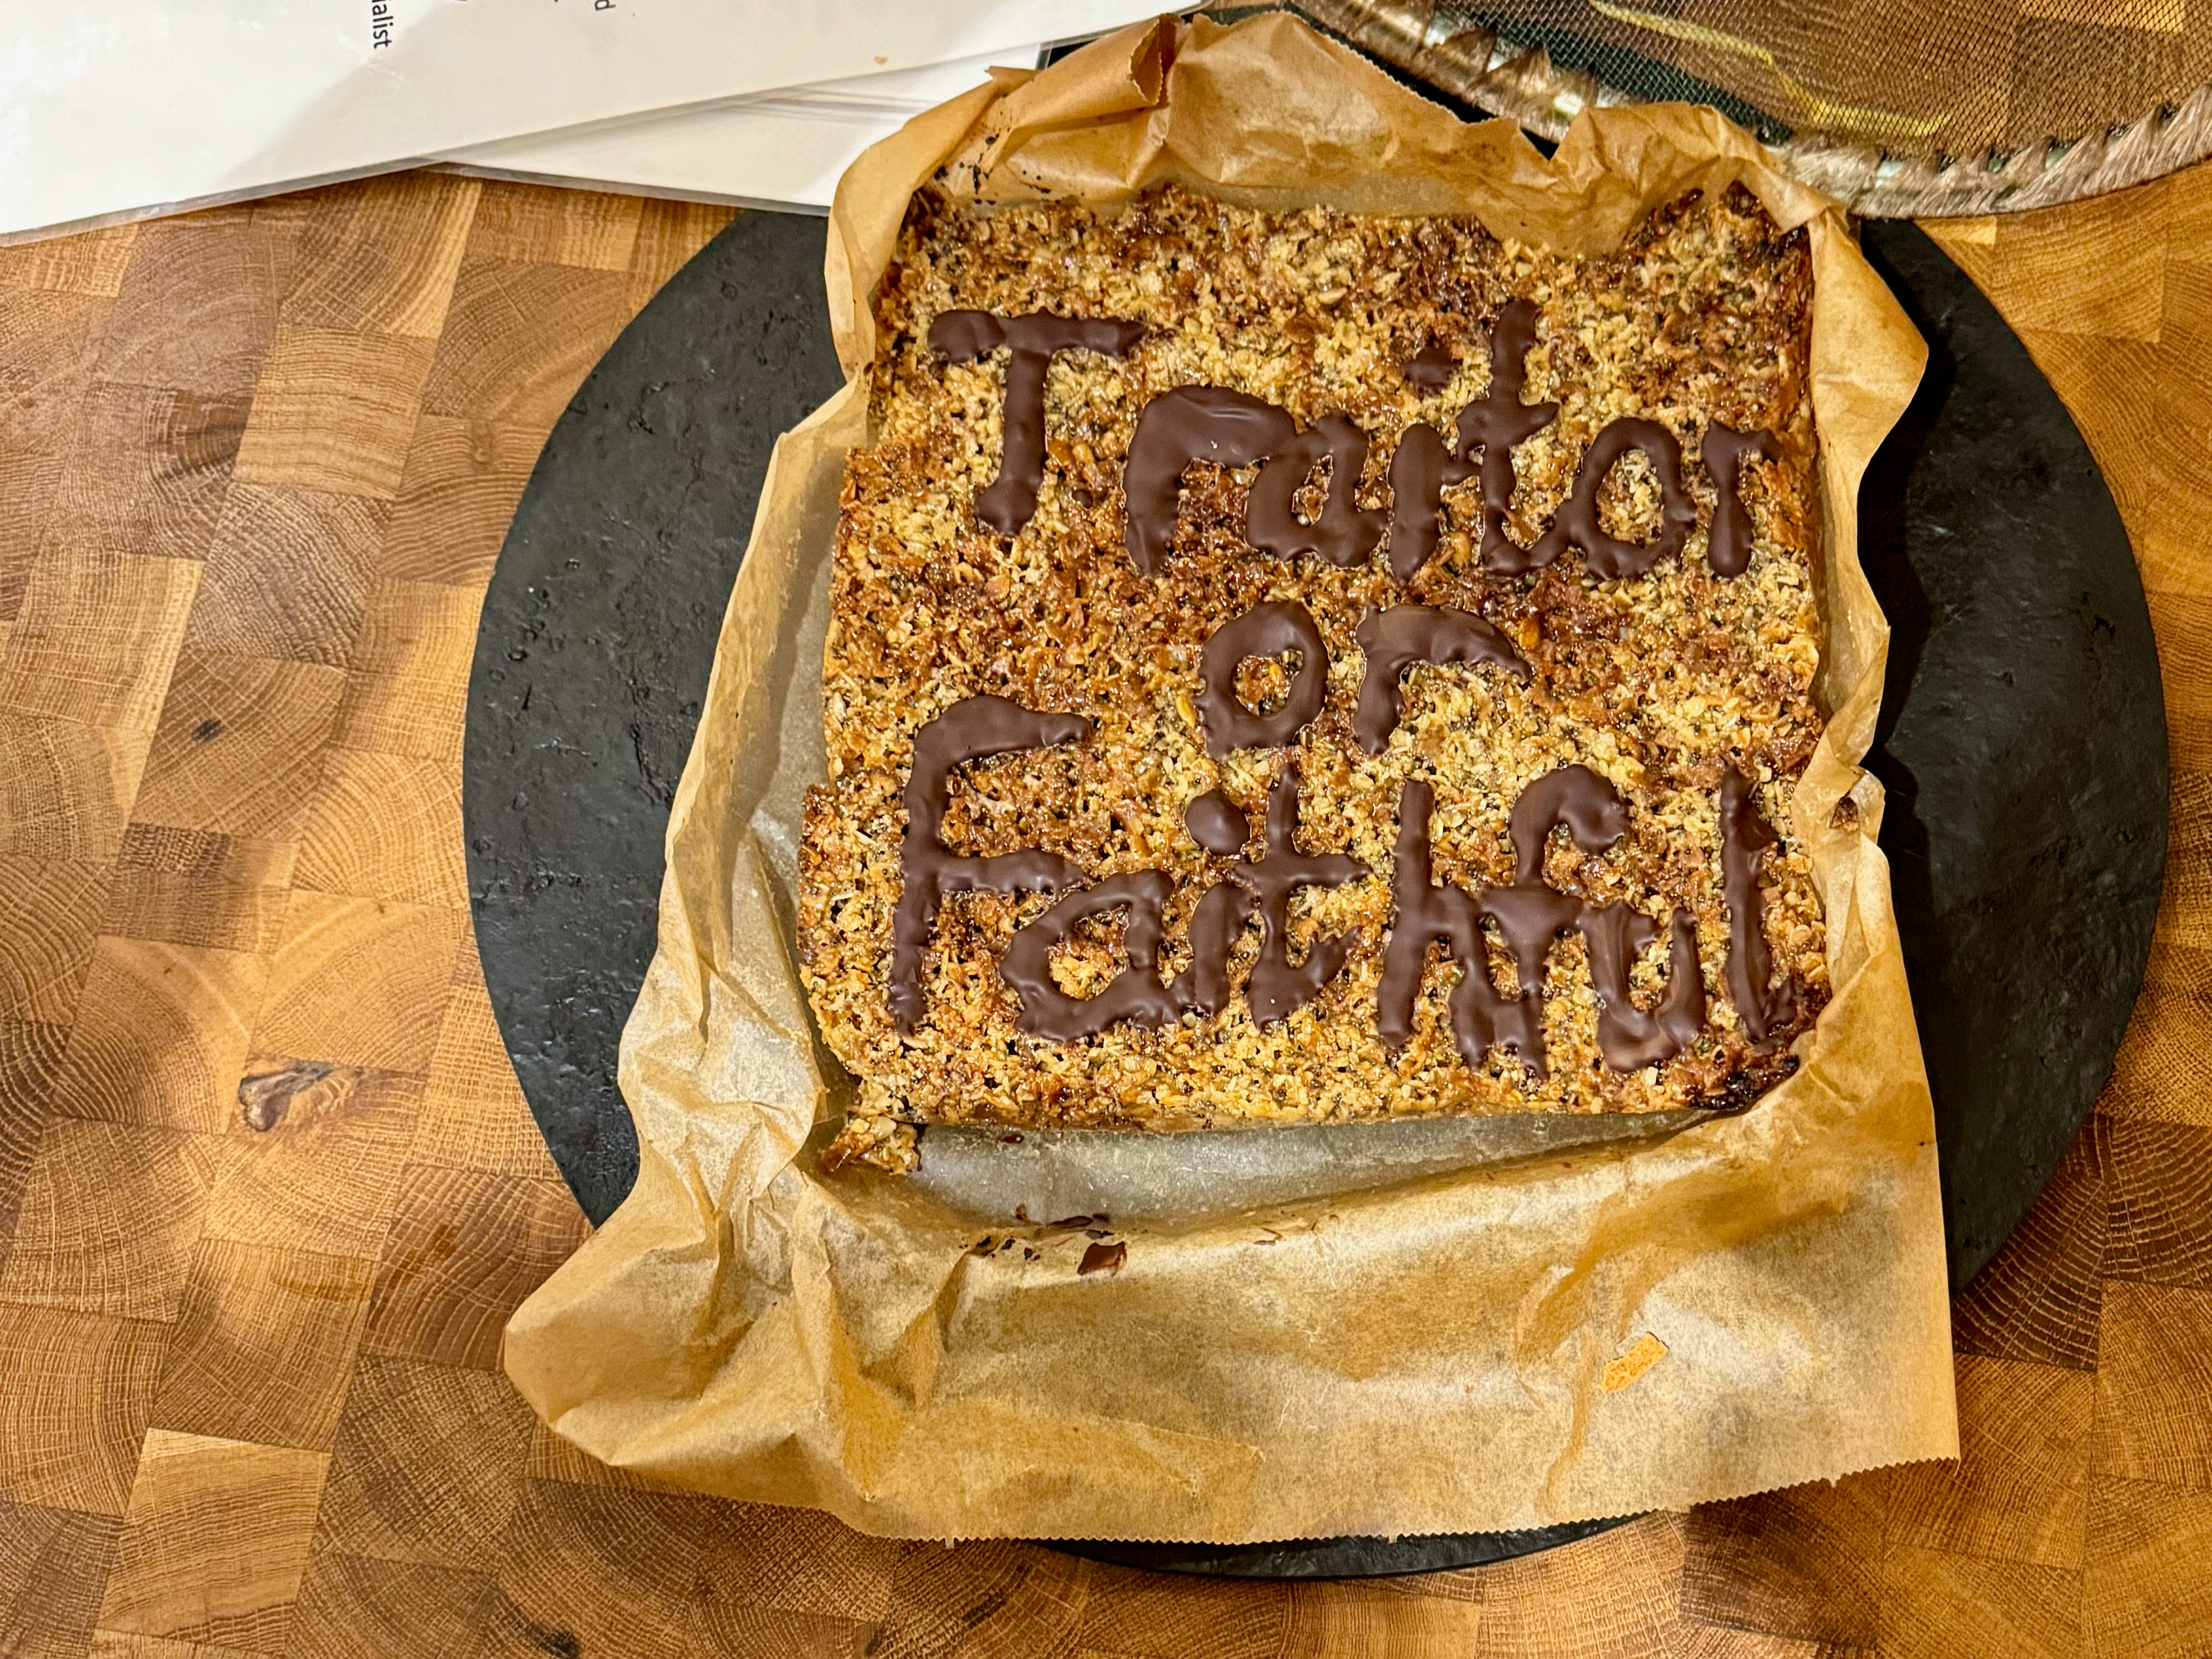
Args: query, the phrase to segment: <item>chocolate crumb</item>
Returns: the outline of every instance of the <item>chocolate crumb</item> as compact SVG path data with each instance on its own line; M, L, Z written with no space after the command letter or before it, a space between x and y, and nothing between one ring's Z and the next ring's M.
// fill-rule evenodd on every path
M1117 1241L1110 1243L1091 1243L1087 1248L1078 1267L1079 1277L1101 1271L1117 1275L1127 1259L1127 1249L1126 1243Z

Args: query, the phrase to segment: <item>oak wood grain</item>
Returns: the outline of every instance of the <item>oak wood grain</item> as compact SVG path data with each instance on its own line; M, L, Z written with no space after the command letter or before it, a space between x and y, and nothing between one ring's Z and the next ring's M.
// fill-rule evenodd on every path
M2111 483L2142 563L2166 677L2175 781L2170 874L2148 982L2112 1086L2041 1203L1954 1311L1964 1457L1639 1521L1554 1553L1471 1571L1357 1585L1242 1583L1147 1575L1014 1543L881 1543L813 1513L708 1500L596 1465L536 1422L496 1369L507 1312L585 1237L507 1067L467 926L456 781L473 625L506 525L552 421L623 322L731 216L725 209L410 173L0 252L0 1653L136 1659L334 1659L339 1656L1047 1656L1686 1655L1728 1659L2212 1651L2212 167L2096 202L1935 232L2007 313L2076 416Z
M98 1620L106 1630L269 1653L283 1651L304 1568L327 1462L324 1454L156 1430L147 1434Z

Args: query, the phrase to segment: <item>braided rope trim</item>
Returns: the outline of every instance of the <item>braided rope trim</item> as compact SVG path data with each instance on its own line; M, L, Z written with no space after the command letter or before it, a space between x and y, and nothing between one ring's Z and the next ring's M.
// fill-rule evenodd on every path
M2205 87L2180 101L2081 138L1972 158L1900 156L1864 142L1808 133L1769 147L1782 169L1865 217L1913 218L2013 212L2063 203L2142 183L2212 155L2212 87ZM1468 103L1557 142L1583 107L1631 105L1648 101L1581 71L1557 67L1542 47L1522 48L1478 26L1440 33L1431 0L1290 0L1307 18L1396 68Z

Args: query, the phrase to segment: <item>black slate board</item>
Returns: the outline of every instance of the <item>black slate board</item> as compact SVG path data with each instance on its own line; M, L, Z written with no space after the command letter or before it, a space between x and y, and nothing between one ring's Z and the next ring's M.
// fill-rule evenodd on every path
M2124 527L2069 416L1985 299L1920 231L1892 222L1865 227L1866 250L1914 314L1934 353L1923 389L1862 489L1862 556L1895 629L1884 718L1870 765L1891 791L1883 832L1936 1109L1952 1280L1960 1285L1984 1264L2040 1192L2108 1073L2142 978L2163 870L2167 780L2162 692L2145 603ZM747 538L769 447L839 384L821 302L822 220L748 212L682 270L612 346L553 432L517 513L483 607L468 705L464 799L472 909L493 1005L532 1108L563 1174L595 1223L617 1206L636 1173L635 1133L614 1085L617 1038L653 950L665 817L695 728L720 616ZM1429 1570L1519 1554L1597 1529L1591 1524L1528 1534L1220 1548L1097 1544L1084 1552L1137 1565L1258 1576L1337 1576Z

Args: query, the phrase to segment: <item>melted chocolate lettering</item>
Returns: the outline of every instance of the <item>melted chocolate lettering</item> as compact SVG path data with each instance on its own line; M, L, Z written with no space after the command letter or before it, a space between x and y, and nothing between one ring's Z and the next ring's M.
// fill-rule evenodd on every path
M1115 358L1125 357L1143 337L1143 325L1130 319L1063 318L1043 313L1004 317L972 309L941 313L932 324L928 340L932 348L951 362L975 361L1003 346L1009 349L1004 408L1002 459L998 476L975 495L975 513L980 523L1003 536L1013 536L1025 526L1036 510L1044 460L1044 386L1050 356L1062 350L1082 349Z
M1224 878L1208 889L1192 914L1188 938L1191 964L1173 981L1172 993L1180 1005L1207 1018L1224 1012L1231 1001L1228 969L1229 957L1235 941L1259 903L1254 894L1231 879Z
M1489 334L1491 385L1485 395L1468 404L1456 418L1456 444L1448 447L1432 425L1416 422L1403 432L1392 463L1393 514L1389 551L1392 571L1401 582L1409 582L1433 554L1439 538L1442 491L1474 477L1481 480L1482 556L1495 564L1523 556L1522 550L1507 538L1503 526L1517 484L1511 449L1549 424L1556 416L1556 403L1522 404L1526 355L1535 343L1536 307L1524 299L1503 306ZM1418 386L1413 370L1419 357L1405 369Z
M1482 451L1479 465L1482 528L1480 553L1485 564L1508 570L1527 554L1507 535L1504 526L1518 483L1511 450L1552 423L1559 410L1556 402L1525 404L1521 400L1526 380L1526 356L1536 343L1537 307L1526 299L1516 299L1502 307L1490 333L1491 382L1484 396L1467 405L1457 416L1455 456L1463 463L1473 463L1476 449Z
M1425 422L1416 422L1404 429L1392 459L1390 477L1393 501L1388 556L1394 575L1402 583L1410 582L1433 554L1440 537L1441 501L1443 489L1475 476L1476 468L1454 456L1436 428Z
M1479 1066L1493 1044L1512 1049L1540 1077L1543 1074L1540 1004L1529 994L1511 1001L1499 995L1490 975L1479 907L1474 896L1455 884L1434 884L1430 834L1434 789L1425 781L1409 780L1402 786L1392 878L1395 911L1377 989L1377 1034L1387 1048L1401 1048L1412 1035L1413 1016L1431 946L1441 945L1462 970L1449 1002L1455 1046L1465 1064Z
M1419 392L1430 394L1443 391L1449 383L1456 370L1456 360L1451 352L1439 343L1431 341L1401 366L1401 372L1408 383Z
M1650 1012L1637 1007L1632 997L1629 971L1640 953L1658 938L1658 925L1649 916L1623 903L1583 907L1577 925L1587 944L1593 987L1598 1006L1597 1041L1607 1066L1623 1073L1663 1062L1689 1046L1704 1026L1707 1010L1692 920L1679 908L1673 914L1670 930L1668 986L1663 1000Z
M1753 550L1753 528L1740 492L1741 469L1747 459L1756 458L1771 462L1782 459L1780 447L1771 431L1740 432L1716 422L1709 425L1700 448L1700 459L1714 483L1717 497L1708 536L1708 565L1717 575L1729 579L1740 575L1747 568Z
M1221 1013L1230 1004L1228 962L1231 948L1259 902L1254 895L1231 878L1223 878L1207 890L1194 910L1188 927L1189 967L1174 981L1173 992L1184 1006L1207 1018ZM1240 858L1251 833L1249 819L1242 808L1218 788L1194 799L1186 810L1184 823L1194 842L1218 857Z
M900 855L902 889L894 917L889 1003L902 1031L917 1030L925 1011L924 957L944 895L974 890L1002 892L1053 891L1081 878L1081 870L1064 858L1034 848L984 858L957 855L945 845L940 834L953 769L964 763L1021 750L1080 741L1094 724L1082 716L1032 711L1002 697L985 694L956 703L915 733L912 769L902 796L908 817Z
M1284 559L1311 553L1342 568L1359 565L1370 556L1384 534L1384 514L1357 507L1356 495L1369 447L1369 438L1342 414L1328 414L1310 428L1273 448L1262 464L1248 495L1246 539L1256 550ZM1311 525L1300 521L1293 509L1293 498L1316 467L1326 462L1330 473L1322 506Z
M1541 882L1545 850L1553 830L1564 826L1583 853L1595 856L1616 843L1628 827L1627 808L1610 783L1586 767L1577 764L1559 768L1528 786L1515 805L1508 830L1516 856L1516 886L1528 887Z
M1485 664L1503 669L1526 684L1530 668L1495 627L1473 614L1457 610L1408 605L1369 612L1354 635L1365 659L1365 670L1352 720L1354 733L1368 754L1383 753L1401 715L1401 676L1415 662Z
M1519 993L1534 1034L1522 1055L1539 1078L1547 1074L1541 1031L1541 999L1548 955L1559 935L1576 927L1584 914L1580 901L1549 887L1543 880L1544 853L1553 830L1564 826L1583 852L1594 855L1613 846L1627 830L1627 808L1608 782L1583 766L1559 768L1529 785L1516 801L1508 825L1515 855L1516 880L1510 887L1484 889L1480 900L1483 914L1496 923L1515 967Z
M1202 650L1197 708L1208 754L1218 761L1240 747L1287 747L1322 710L1327 694L1328 658L1321 633L1304 607L1292 601L1272 601L1258 605L1216 630ZM1300 658L1281 707L1265 714L1249 710L1237 697L1234 685L1238 667L1249 657L1277 657L1294 650Z
M1285 410L1241 392L1213 386L1180 386L1152 398L1139 416L1124 470L1125 541L1133 565L1143 574L1156 574L1172 546L1178 492L1182 472L1194 460L1234 468L1261 462L1297 435L1294 421Z
M1633 1002L1629 975L1638 955L1658 938L1657 924L1625 905L1589 906L1542 882L1543 850L1552 830L1565 826L1586 854L1602 853L1626 831L1626 807L1607 782L1584 767L1560 768L1528 787L1516 804L1510 826L1517 872L1514 884L1474 894L1431 883L1428 822L1433 798L1430 785L1415 780L1403 786L1393 885L1396 909L1378 990L1377 1030L1386 1045L1401 1048L1410 1035L1413 1012L1431 945L1442 944L1459 963L1462 974L1451 1003L1455 1043L1467 1064L1478 1066L1493 1044L1512 1049L1536 1078L1547 1075L1542 1026L1544 977L1550 951L1564 932L1579 928L1587 941L1599 1013L1597 1041L1605 1063L1623 1073L1667 1060L1692 1041L1704 1023L1705 1003L1692 920L1678 909L1672 921L1668 992L1658 1007L1646 1012ZM1519 994L1504 998L1490 978L1480 921L1495 922L1515 969Z
M1797 1006L1795 988L1790 982L1771 986L1772 961L1764 927L1764 904L1758 881L1759 863L1765 852L1779 844L1779 837L1759 812L1751 781L1732 764L1723 777L1720 807L1724 897L1730 920L1730 943L1726 973L1729 998L1753 1042L1762 1044L1794 1016Z
M1185 828L1197 845L1221 857L1239 857L1250 834L1249 820L1242 809L1222 791L1216 789L1195 798L1186 808L1184 817Z
M1570 546L1582 550L1590 571L1603 579L1623 579L1644 574L1662 556L1679 552L1697 521L1697 509L1683 483L1680 446L1672 431L1656 421L1622 416L1606 425L1580 461L1568 496L1559 507L1553 525L1519 562L1500 561L1494 568L1509 573L1545 567ZM1620 540L1604 532L1600 523L1597 496L1606 478L1631 450L1642 451L1656 474L1662 498L1660 526L1649 541L1640 544Z
M1298 800L1295 757L1286 756L1282 770L1271 787L1263 830L1266 849L1259 860L1232 865L1229 878L1250 894L1262 926L1261 948L1247 981L1246 997L1254 1023L1263 1025L1281 1020L1315 998L1340 969L1360 938L1358 931L1313 938L1303 963L1289 959L1288 905L1294 890L1305 886L1333 887L1365 877L1366 868L1346 855L1300 854L1296 845Z
M1096 1036L1120 1020L1153 1029L1176 1021L1182 1010L1181 1000L1158 975L1156 966L1163 932L1162 914L1171 889L1167 873L1146 869L1114 876L1059 899L1037 917L1017 931L1000 961L999 973L1021 1000L1017 1029L1057 1042ZM1050 953L1085 921L1123 906L1129 910L1121 937L1127 964L1097 995L1076 998L1060 990L1049 972Z
M1542 1024L1543 993L1549 955L1559 938L1575 926L1583 909L1577 899L1540 884L1481 889L1476 898L1482 915L1495 924L1514 967L1518 988L1517 1003L1527 1020L1528 1036L1519 1052L1524 1062L1539 1079L1547 1075Z

